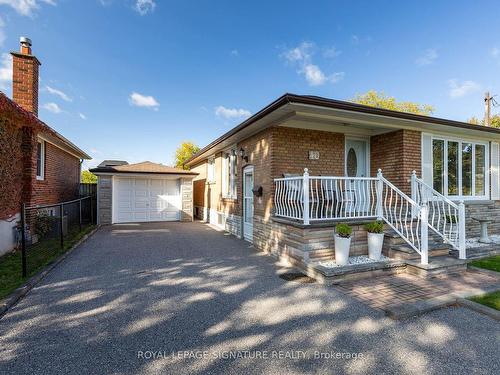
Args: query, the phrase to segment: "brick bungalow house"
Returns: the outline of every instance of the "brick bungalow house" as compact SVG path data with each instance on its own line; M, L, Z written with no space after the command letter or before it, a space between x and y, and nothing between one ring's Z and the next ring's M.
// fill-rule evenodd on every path
M29 206L54 203L78 198L79 193L80 171L82 159L90 159L90 156L46 124L38 119L38 87L40 62L31 52L31 40L21 37L21 52L12 52L13 60L13 101L0 91L0 176L2 183L0 187L0 255L15 247L15 233L14 229L19 218L21 204L25 203Z
M315 257L333 257L333 226L340 221L348 221L355 226L351 254L366 254L366 235L359 224L379 218L396 235L404 240L404 245L420 257L423 264L427 264L428 253L433 251L431 239L436 237L460 253L460 258L466 258L466 238L479 236L480 226L472 217L477 216L498 218L500 213L499 158L500 129L481 126L439 118L404 113L319 97L285 94L242 123L215 140L187 161L186 165L199 175L194 180L194 215L253 243L258 249L287 255L306 261ZM500 219L489 224L490 233L500 234Z

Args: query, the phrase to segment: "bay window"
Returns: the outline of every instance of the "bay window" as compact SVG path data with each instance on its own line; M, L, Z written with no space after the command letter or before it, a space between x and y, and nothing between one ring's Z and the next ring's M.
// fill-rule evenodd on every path
M236 185L237 181L236 174L236 164L237 160L236 155L236 149L232 149L223 153L222 166L223 171L222 176L222 196L225 198L229 198L236 199L237 195Z
M458 198L487 198L488 190L487 174L488 168L488 147L487 143L453 140L438 138L432 139L432 183L435 190L445 195Z

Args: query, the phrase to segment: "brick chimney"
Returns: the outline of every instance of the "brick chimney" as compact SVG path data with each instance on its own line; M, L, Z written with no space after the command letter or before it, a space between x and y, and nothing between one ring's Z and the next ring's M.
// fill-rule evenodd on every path
M13 59L13 100L22 107L38 116L38 98L39 76L39 69L40 63L36 57L32 55L31 46L32 44L30 38L20 37L20 52L11 52Z

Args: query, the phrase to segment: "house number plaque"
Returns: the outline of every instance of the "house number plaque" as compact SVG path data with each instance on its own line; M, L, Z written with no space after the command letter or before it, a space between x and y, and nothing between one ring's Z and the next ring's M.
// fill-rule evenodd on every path
M309 159L312 160L319 160L320 156L320 155L319 151L309 151Z

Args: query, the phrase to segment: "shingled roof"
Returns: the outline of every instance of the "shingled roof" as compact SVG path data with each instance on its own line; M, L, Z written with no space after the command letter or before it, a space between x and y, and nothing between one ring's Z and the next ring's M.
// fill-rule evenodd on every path
M111 165L101 165L105 163L102 163L97 167L90 170L93 173L135 173L142 174L140 173L149 174L170 174L193 175L197 175L198 173L169 166L161 164L148 161L138 163L133 164Z

